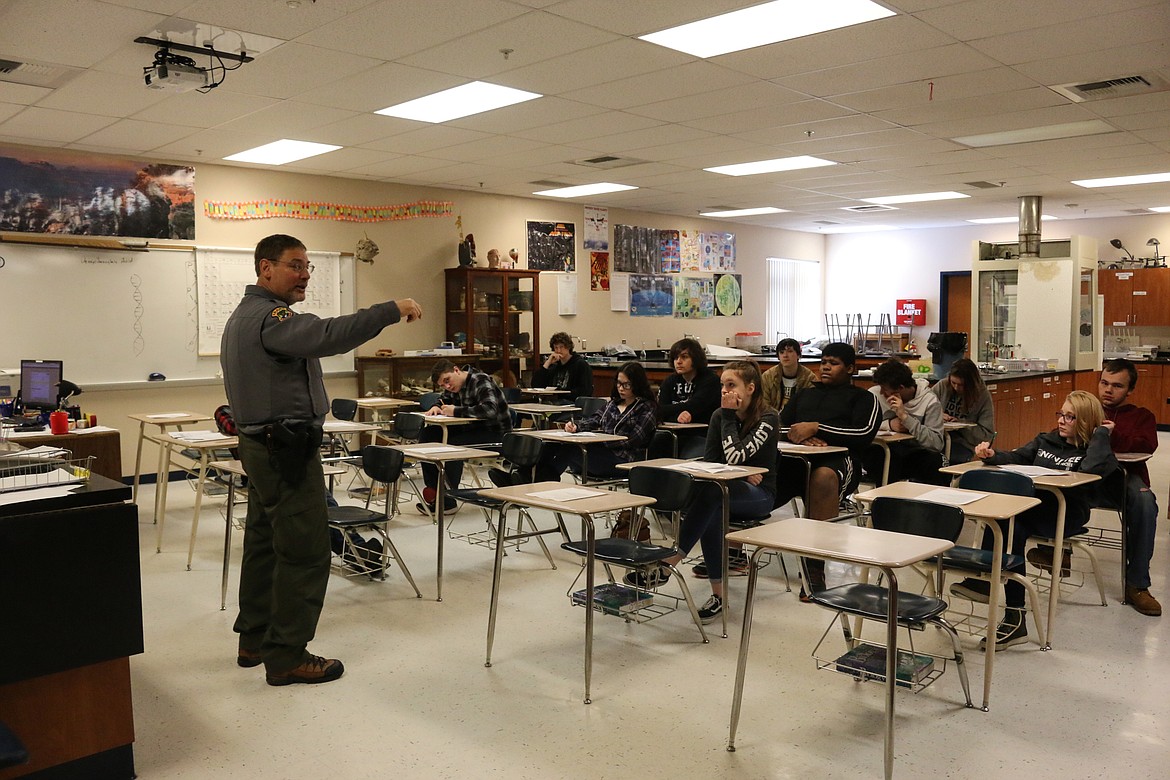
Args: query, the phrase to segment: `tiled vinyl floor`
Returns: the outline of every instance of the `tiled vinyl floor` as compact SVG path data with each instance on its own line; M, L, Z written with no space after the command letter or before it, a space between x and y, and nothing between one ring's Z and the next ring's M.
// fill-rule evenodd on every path
M192 572L184 569L193 491L174 484L162 554L155 554L151 487L142 490L140 519L146 652L132 659L137 769L141 778L624 778L812 778L881 776L883 687L816 670L810 652L832 616L786 593L776 565L762 572L737 752L725 751L745 579L732 579L731 637L704 645L683 612L641 626L598 616L594 653L593 704L583 705L583 613L564 596L578 570L576 559L557 549L558 570L552 571L533 543L505 558L500 618L491 668L483 666L492 562L490 550L448 539L443 603L435 602L435 528L410 508L392 532L424 594L417 600L395 568L385 583L333 576L313 651L344 660L347 674L331 685L267 687L262 670L236 667L233 625L241 536L235 535L228 609L218 609L223 530L217 499L205 504ZM1084 587L1061 606L1053 651L1043 652L1033 643L1010 649L997 658L990 713L963 708L957 676L950 671L920 695L898 692L895 775L900 778L1162 778L1170 761L1170 618L1145 618L1119 602L1118 552L1102 550L1109 605L1095 605L1095 593ZM1151 591L1170 607L1170 522L1159 529ZM1170 434L1163 433L1152 471L1164 521L1170 472ZM967 653L973 696L978 704L982 687L982 654ZM466 507L456 517L460 527L479 528L481 516ZM705 581L689 579L699 602L709 595Z

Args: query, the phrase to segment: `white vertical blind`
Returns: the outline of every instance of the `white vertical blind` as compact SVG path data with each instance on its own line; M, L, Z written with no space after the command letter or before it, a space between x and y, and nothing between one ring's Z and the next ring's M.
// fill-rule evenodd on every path
M803 341L823 333L822 286L822 270L819 262L774 258L767 258L768 287L765 342L771 343L785 337L792 337Z

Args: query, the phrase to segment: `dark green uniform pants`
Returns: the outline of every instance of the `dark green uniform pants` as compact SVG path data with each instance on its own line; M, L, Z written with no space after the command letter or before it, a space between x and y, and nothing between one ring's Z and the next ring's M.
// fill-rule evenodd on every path
M240 610L233 629L240 634L240 647L252 651L259 650L267 671L280 674L301 664L307 657L306 645L313 639L327 588L331 553L327 523L324 474L317 452L308 453L304 479L294 485L284 480L269 460L269 453L261 437L239 436L240 457L249 480L248 505L239 593Z

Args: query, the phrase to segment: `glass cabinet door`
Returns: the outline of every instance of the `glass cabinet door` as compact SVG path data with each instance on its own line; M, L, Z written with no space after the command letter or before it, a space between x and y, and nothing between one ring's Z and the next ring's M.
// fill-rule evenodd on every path
M979 361L991 362L1001 353L1001 347L1016 344L1016 309L1018 278L1018 270L979 271L978 294L978 329L977 338Z

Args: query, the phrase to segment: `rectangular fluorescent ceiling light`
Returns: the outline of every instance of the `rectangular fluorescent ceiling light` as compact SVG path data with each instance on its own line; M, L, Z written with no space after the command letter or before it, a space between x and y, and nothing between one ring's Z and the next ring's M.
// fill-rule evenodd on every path
M987 147L1076 137L1117 132L1116 128L1100 119L1076 122L975 135L953 138L955 142L971 147Z
M569 198L588 196L637 189L635 186L603 182L591 184L566 187L535 192L532 194L552 197Z
M967 198L971 196L962 193L951 191L922 193L861 199L865 202L885 205L934 201Z
M793 156L795 157L782 158L714 167L703 169L709 172L733 176L743 176L836 165L836 162L809 156Z
M340 146L310 142L285 139L277 141L257 147L223 158L224 160L273 165L280 165L330 152L341 148Z
M824 0L808 3L795 3L790 0L776 0L758 5L641 36L642 40L702 58L706 58L810 35L892 16L896 13L869 0Z
M983 218L966 220L967 222L975 224L993 224L1014 223L1018 221L1018 217L1011 216L1009 217ZM1055 217L1047 215L1041 215L1041 221L1049 221L1058 220Z
M1089 188L1134 185L1165 182L1170 181L1170 172L1159 173L1083 180L1072 181L1071 183L1082 187Z
M1163 206L1159 207L1152 207L1147 210L1152 212L1163 213L1170 213L1170 206Z
M772 207L757 207L732 210L700 212L700 216L711 217L721 217L725 218L751 216L768 214L785 213L789 210Z
M492 110L542 97L540 94L479 81L475 81L376 111L377 114L432 123L439 123Z

